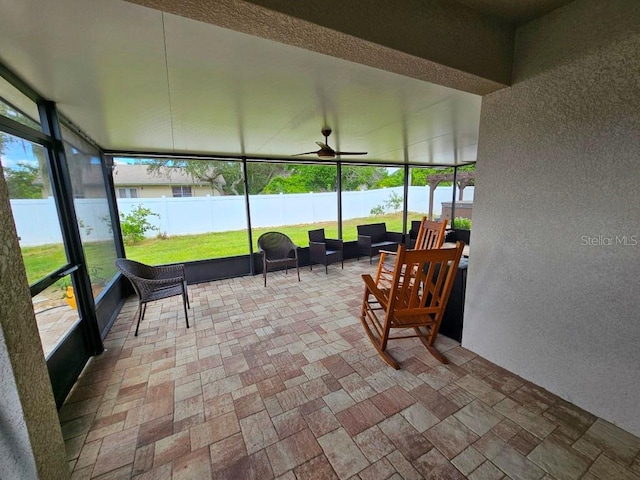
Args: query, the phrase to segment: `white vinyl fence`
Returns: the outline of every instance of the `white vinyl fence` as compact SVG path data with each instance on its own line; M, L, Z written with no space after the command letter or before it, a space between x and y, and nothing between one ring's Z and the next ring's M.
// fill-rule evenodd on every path
M160 232L169 235L181 235L246 229L245 196L235 196L216 196L181 198L123 198L117 200L119 211L127 214L140 204L160 215L148 217L150 221L158 230L147 233L151 237ZM337 219L336 192L323 193L250 195L252 227L274 227L285 225L331 221ZM62 242L58 218L53 198L10 200L21 246L32 246ZM77 216L81 222L81 234L84 240L93 241L105 240L112 236L108 219L108 207L105 199L75 199ZM342 192L343 220L371 216L371 209L385 203L393 193L402 198L403 187ZM409 211L428 213L429 186L414 186L409 188ZM434 214L441 214L441 202L450 202L452 198L452 187L439 187L435 190L434 203ZM473 187L466 187L465 198L473 199Z

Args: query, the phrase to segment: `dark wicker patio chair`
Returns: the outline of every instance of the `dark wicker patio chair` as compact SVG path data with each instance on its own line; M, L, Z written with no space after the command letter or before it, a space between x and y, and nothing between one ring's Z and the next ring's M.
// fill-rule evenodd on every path
M308 231L309 241L310 263L310 270L312 270L313 263L319 263L325 265L325 272L328 273L328 265L334 262L341 261L342 263L342 268L344 268L343 255L343 241L338 239L331 239L325 238L324 229L317 229L315 230Z
M263 268L264 286L266 287L267 270L276 268L285 267L285 272L288 273L288 267L296 267L299 282L300 280L297 249L299 249L288 236L279 232L266 232L259 237L257 241L259 251L262 255L263 259Z
M131 282L138 297L137 322L135 336L137 336L140 323L146 313L146 303L182 294L186 325L189 329L187 308L190 308L184 265L150 266L129 259L116 259L115 264L119 271Z

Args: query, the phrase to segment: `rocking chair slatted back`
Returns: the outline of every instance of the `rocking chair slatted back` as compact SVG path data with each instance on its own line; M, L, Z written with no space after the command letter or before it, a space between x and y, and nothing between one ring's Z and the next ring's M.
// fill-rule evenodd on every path
M420 222L420 225L413 250L424 250L437 249L441 248L445 238L445 232L447 224L446 218L440 222L432 221L428 220L426 216L423 216ZM395 269L391 268L390 264L386 264L382 261L389 255L395 255L395 252L381 252L381 258L376 275L376 282L379 287L384 287L388 288L392 280Z
M418 250L441 248L445 238L445 231L448 223L447 219L444 219L440 222L429 220L423 215L420 225L417 236L415 245L413 249Z

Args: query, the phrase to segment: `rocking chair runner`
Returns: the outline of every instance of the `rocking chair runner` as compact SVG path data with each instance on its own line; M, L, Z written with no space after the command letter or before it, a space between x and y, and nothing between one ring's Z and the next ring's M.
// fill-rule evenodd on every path
M388 340L418 337L432 355L442 363L448 363L446 357L435 349L434 345L455 277L464 244L459 241L453 249L407 250L403 245L399 246L396 255L392 279L389 288L379 288L379 281L386 253L382 252L375 278L367 274L362 275L365 285L361 315L360 319L370 340L384 361L394 368L399 370L399 365L386 350ZM398 330L414 329L412 334L402 333L391 337L391 330Z

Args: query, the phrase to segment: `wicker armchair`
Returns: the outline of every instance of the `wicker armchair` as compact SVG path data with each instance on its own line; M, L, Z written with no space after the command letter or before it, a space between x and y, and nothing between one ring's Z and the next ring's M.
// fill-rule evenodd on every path
M146 303L182 294L186 325L189 329L187 308L190 308L184 266L183 264L164 266L149 266L129 259L118 259L114 262L118 270L131 282L138 297L138 308L136 312L137 322L135 336L137 336L140 323L146 313Z
M299 249L288 236L279 232L266 232L259 237L257 241L258 247L263 259L263 269L264 285L266 288L267 278L267 271L274 268L285 267L286 274L288 271L288 267L296 267L299 282L300 280L297 249Z
M344 268L343 255L343 241L338 239L329 239L325 237L324 229L308 230L310 259L310 271L314 262L325 266L325 273L328 273L328 264L339 261L342 263L342 268Z

